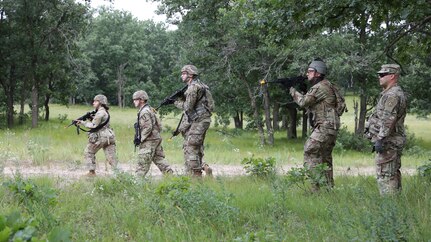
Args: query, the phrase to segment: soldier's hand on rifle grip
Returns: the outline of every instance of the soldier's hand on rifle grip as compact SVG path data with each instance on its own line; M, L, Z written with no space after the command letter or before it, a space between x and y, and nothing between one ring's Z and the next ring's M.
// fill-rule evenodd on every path
M83 122L80 120L75 120L73 121L77 124L75 125L79 125Z
M290 87L289 92L292 97L294 97L296 92L296 89L294 87Z

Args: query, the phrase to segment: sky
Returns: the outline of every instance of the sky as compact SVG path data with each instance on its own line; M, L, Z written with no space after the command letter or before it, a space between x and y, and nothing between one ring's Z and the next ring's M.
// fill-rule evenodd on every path
M94 9L100 6L108 6L112 5L115 9L128 11L134 16L140 20L147 20L151 19L155 22L166 22L166 15L157 15L155 12L159 3L155 2L148 2L145 0L115 0L111 3L105 0L91 0L91 5ZM168 29L174 29L177 27L168 25ZM82 1L84 0L77 0Z

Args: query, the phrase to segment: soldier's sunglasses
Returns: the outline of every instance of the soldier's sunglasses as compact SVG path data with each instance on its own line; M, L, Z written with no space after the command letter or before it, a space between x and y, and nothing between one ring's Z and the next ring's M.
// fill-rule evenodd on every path
M379 78L382 78L386 76L392 74L390 73L380 73L378 74Z

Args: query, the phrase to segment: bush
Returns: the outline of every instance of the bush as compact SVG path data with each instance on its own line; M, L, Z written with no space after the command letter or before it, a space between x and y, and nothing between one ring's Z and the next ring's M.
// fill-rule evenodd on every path
M57 191L49 186L45 185L38 185L32 181L24 179L18 174L14 179L15 180L10 180L3 183L3 186L7 187L9 191L13 194L15 199L26 209L26 211L37 219L41 227L45 229L51 229L57 222L52 213L52 209L58 204L58 196Z
M363 136L359 136L348 131L346 126L344 126L339 130L336 142L335 150L340 150L338 151L347 150L366 151L370 151L371 149L371 145L369 141L364 137Z
M323 184L327 183L326 172L329 168L327 164L319 164L312 170L305 168L291 168L287 173L286 179L288 187L289 186L295 186L299 188L304 191L310 191L310 187L307 185L307 181L310 181L314 183Z
M242 164L243 164L247 174L251 174L251 175L263 178L268 176L275 175L275 166L276 162L275 158L271 157L265 158L266 159L260 158L254 158L254 156L253 156L249 158L244 158L241 163Z
M207 186L200 184L194 185L189 177L182 176L180 177L173 177L162 182L156 187L155 192L159 197L159 201L151 201L153 202L157 202L158 206L153 208L155 213L168 214L184 217L188 220L196 221L203 221L207 224L218 225L214 227L223 227L222 225L229 224L236 220L239 213L238 209L230 205L232 194L223 192L219 193L216 192Z
M428 181L431 182L431 158L428 162L428 163L418 167L417 169L419 176L423 177L424 178Z
M60 228L56 228L52 230L48 235L41 235L42 239L36 237L41 234L38 230L38 224L36 219L23 217L19 212L12 212L11 214L5 215L0 214L0 241L60 241L65 242L70 241L71 235L69 231Z

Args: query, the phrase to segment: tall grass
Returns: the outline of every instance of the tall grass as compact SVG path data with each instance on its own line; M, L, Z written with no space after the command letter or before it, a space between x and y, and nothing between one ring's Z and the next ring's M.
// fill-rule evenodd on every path
M227 178L212 180L195 181L184 177L172 177L159 181L153 182L136 178L127 174L119 174L115 177L63 184L59 189L58 180L44 178L24 181L27 185L31 183L34 195L42 191L54 190L55 194L49 198L55 200L48 210L33 210L20 202L23 197L7 186L0 187L0 212L6 213L16 210L32 215L41 220L42 224L51 226L39 226L40 234L48 233L53 226L59 225L72 232L72 241L126 241L312 241L423 241L431 239L431 193L429 181L413 176L405 178L403 191L400 195L391 197L381 197L378 192L375 179L370 177L338 177L336 186L334 190L317 194L309 194L286 182L285 176L273 177L269 179L254 179L250 177ZM44 201L39 200L41 196L28 197L34 205ZM14 179L8 179L2 182L16 183L21 181Z
M86 133L76 134L75 126L65 129L72 119L81 116L92 108L85 106L71 106L51 105L51 118L49 122L41 121L37 129L28 128L28 124L9 130L0 130L0 157L2 161L19 163L24 162L36 165L56 163L68 166L81 166L83 161L83 151L87 143ZM304 139L287 140L285 131L275 132L275 146L260 146L258 135L255 131L236 131L231 128L211 127L207 135L205 145L205 160L210 164L239 164L243 159L253 155L257 157L274 157L277 161L277 165L289 164L294 165L302 165ZM111 123L117 138L117 152L120 163L132 163L136 156L132 142L134 133L133 124L136 118L136 110L131 108L120 109L113 106L110 111L111 115ZM173 164L183 164L182 145L183 140L180 135L169 141L167 140L171 135L170 131L175 129L181 115L164 115L162 121L164 129L162 135L164 139L163 144L168 161ZM367 152L363 153L349 150L337 149L334 152L334 165L345 167L354 167L373 166L373 155ZM431 146L431 136L426 133L431 129L424 128L430 125L430 120L417 119L409 115L406 122L409 127L409 131L419 139L418 143L423 150L428 150ZM403 167L416 167L429 158L426 152L406 153L403 159ZM353 126L353 110L351 107L349 112L342 116L343 122L351 130ZM100 164L105 158L103 152L99 152L96 157Z

